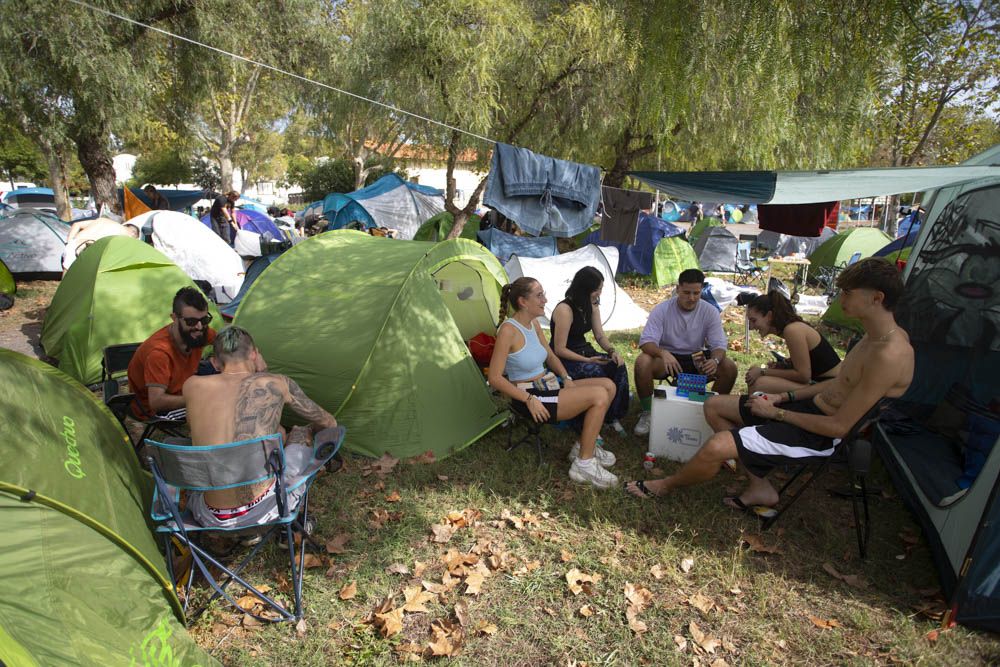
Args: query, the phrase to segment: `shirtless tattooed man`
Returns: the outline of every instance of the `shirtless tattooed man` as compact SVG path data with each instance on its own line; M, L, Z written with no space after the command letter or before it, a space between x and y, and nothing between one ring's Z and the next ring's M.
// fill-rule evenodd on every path
M911 383L914 367L914 354L907 335L896 323L892 311L904 288L894 264L879 258L868 258L846 269L837 278L844 313L861 320L866 334L847 355L837 377L794 392L794 401L787 392L747 398L740 411L745 428L728 422L704 444L697 454L674 474L663 479L628 482L626 492L639 497L664 495L678 488L701 483L714 477L724 461L738 457L749 476L749 486L740 494L723 500L737 510L753 506L773 507L778 501L778 494L766 477L773 467L807 457L832 456L840 439L881 399L901 397Z
M219 333L214 342L214 349L221 371L218 375L193 376L184 383L183 390L193 445L216 445L240 441L283 432L280 422L283 407L287 405L309 423L313 431L338 426L335 418L306 396L294 380L286 376L267 372L266 364L248 331L232 325ZM273 479L263 483L191 496L192 511L202 525L233 519L270 500L269 505L274 505ZM291 469L293 458L286 449L286 463Z

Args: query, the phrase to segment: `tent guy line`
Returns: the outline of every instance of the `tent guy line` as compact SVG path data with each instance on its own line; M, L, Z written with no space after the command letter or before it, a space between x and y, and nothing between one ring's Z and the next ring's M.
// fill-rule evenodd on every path
M168 31L103 8L97 7L82 0L69 0L69 2L116 19L207 49L232 58L288 76L368 103L455 131L491 144L498 142L482 135L388 104L318 81L290 71L286 70L186 37Z

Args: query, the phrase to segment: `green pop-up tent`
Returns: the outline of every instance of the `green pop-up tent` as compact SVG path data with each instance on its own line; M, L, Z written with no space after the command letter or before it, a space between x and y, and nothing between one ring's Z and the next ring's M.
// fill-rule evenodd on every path
M151 486L116 419L88 391L64 374L46 364L11 351L0 349L0 411L4 424L4 456L0 458L0 594L0 663L10 667L34 667L50 665L215 665L215 661L197 647L180 622L184 615L165 569L165 563L146 521Z
M452 214L446 211L442 211L423 223L414 235L413 240L420 241L444 241L454 225L454 218ZM480 220L479 216L472 214L466 222L459 237L474 241L479 230Z
M841 232L823 242L808 256L811 264L810 273L817 271L821 267L845 266L855 252L860 252L860 258L869 257L893 240L878 228L862 227L856 227Z
M463 239L434 243L376 238L358 232L341 230L318 235L292 248L271 264L247 292L233 321L251 332L272 370L291 376L308 395L345 424L351 433L350 448L376 457L386 452L402 458L432 450L439 459L470 444L502 421L482 374L470 355L465 341L480 332L496 333L500 288L507 276L495 257L480 245Z
M0 260L0 294L14 295L16 292L16 285L12 274L2 260Z
M108 345L143 341L162 326L169 324L173 297L180 288L195 285L190 277L158 250L136 239L119 236L100 239L85 250L73 264L56 291L44 320L41 342L46 354L59 359L59 368L85 385L100 381L102 350ZM209 311L217 324L223 322L216 306L209 301Z
M698 258L691 244L679 236L675 236L661 239L654 250L652 278L658 287L676 283L679 275L683 270L691 268L699 268Z

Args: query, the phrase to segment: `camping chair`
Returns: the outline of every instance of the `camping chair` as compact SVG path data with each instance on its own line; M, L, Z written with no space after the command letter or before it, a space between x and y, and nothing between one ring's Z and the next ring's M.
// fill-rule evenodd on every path
M851 429L838 445L833 455L826 457L810 457L793 466L796 470L779 491L779 497L783 497L793 484L801 478L801 482L795 490L789 492L788 498L774 514L763 521L762 530L768 530L796 502L811 484L829 470L830 464L837 463L846 464L850 477L850 491L859 554L862 559L866 558L870 532L870 517L866 479L870 468L872 446L867 434L872 424L876 421L891 399L882 399L873 406ZM803 478L807 470L813 474Z
M118 420L128 435L129 431L125 420L126 416L134 416L130 408L136 394L122 392L119 378L125 375L129 364L140 343L128 343L104 347L102 359L102 381L104 403ZM154 417L147 420L141 420L145 427L138 441L131 441L137 453L144 441L155 433L160 432L173 437L183 437L182 430L186 423L184 419L169 419L161 417Z
M820 267L817 278L817 282L824 288L824 294L831 297L835 295L836 289L836 279L841 271L859 261L862 255L861 251L855 251L846 262L834 266Z
M156 484L150 514L166 547L168 570L176 589L178 581L173 564L172 540L177 540L182 548L190 552L192 568L184 587L184 609L187 616L193 579L200 573L214 592L204 605L191 613L190 618L195 619L217 598L222 597L237 609L259 621L296 621L302 618L302 584L306 546L313 541L309 536L308 493L316 474L335 456L343 441L346 429L340 426L318 432L312 449L305 447L284 448L280 433L222 445L197 446L146 441L150 454L148 461ZM190 511L192 500L190 492L216 491L265 482L272 479L277 515L261 506L266 515L257 517L250 508L246 522L236 521L231 528L205 527L195 521ZM280 534L286 542L293 586L294 608L292 612L241 577L240 573L271 539ZM233 534L263 528L261 538L235 567L228 567L201 545L200 536L205 533ZM258 614L241 605L225 590L234 580L266 608ZM179 506L180 490L189 492L186 509L182 511ZM219 570L221 581L213 575L212 568ZM296 545L296 533L304 538Z
M541 433L544 426L553 424L550 422L539 423L530 418L526 418L514 411L510 409L510 416L507 422L508 435L507 444L505 448L505 452L511 452L521 446L531 442L535 447L537 458L537 464L539 467L543 464L542 449L542 440ZM522 423L526 428L524 435L515 442L514 439L514 430Z
M754 280L759 281L763 287L765 271L756 265L751 255L751 244L748 242L739 242L737 248L735 266L737 273L735 284L748 285Z

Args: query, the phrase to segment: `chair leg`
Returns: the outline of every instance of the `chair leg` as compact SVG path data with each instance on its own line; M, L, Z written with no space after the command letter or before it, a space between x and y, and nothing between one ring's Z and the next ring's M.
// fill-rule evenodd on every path
M533 440L535 447L537 456L538 466L543 465L542 446L541 431L542 425L535 422L526 420L526 433L514 443L513 438L513 432L516 422L509 427L508 438L508 443L504 450L510 452L516 449L522 445L527 444L529 440Z
M817 479L828 469L829 460L827 459L813 471L812 476L803 482L790 496L786 502L777 510L775 515L764 520L761 528L766 531L778 521L785 511L791 508L801 496L813 483ZM804 464L799 469L782 487L779 493L779 497L811 466Z
M871 527L867 485L864 476L859 476L857 480L857 490L852 496L852 506L860 558L866 560Z

